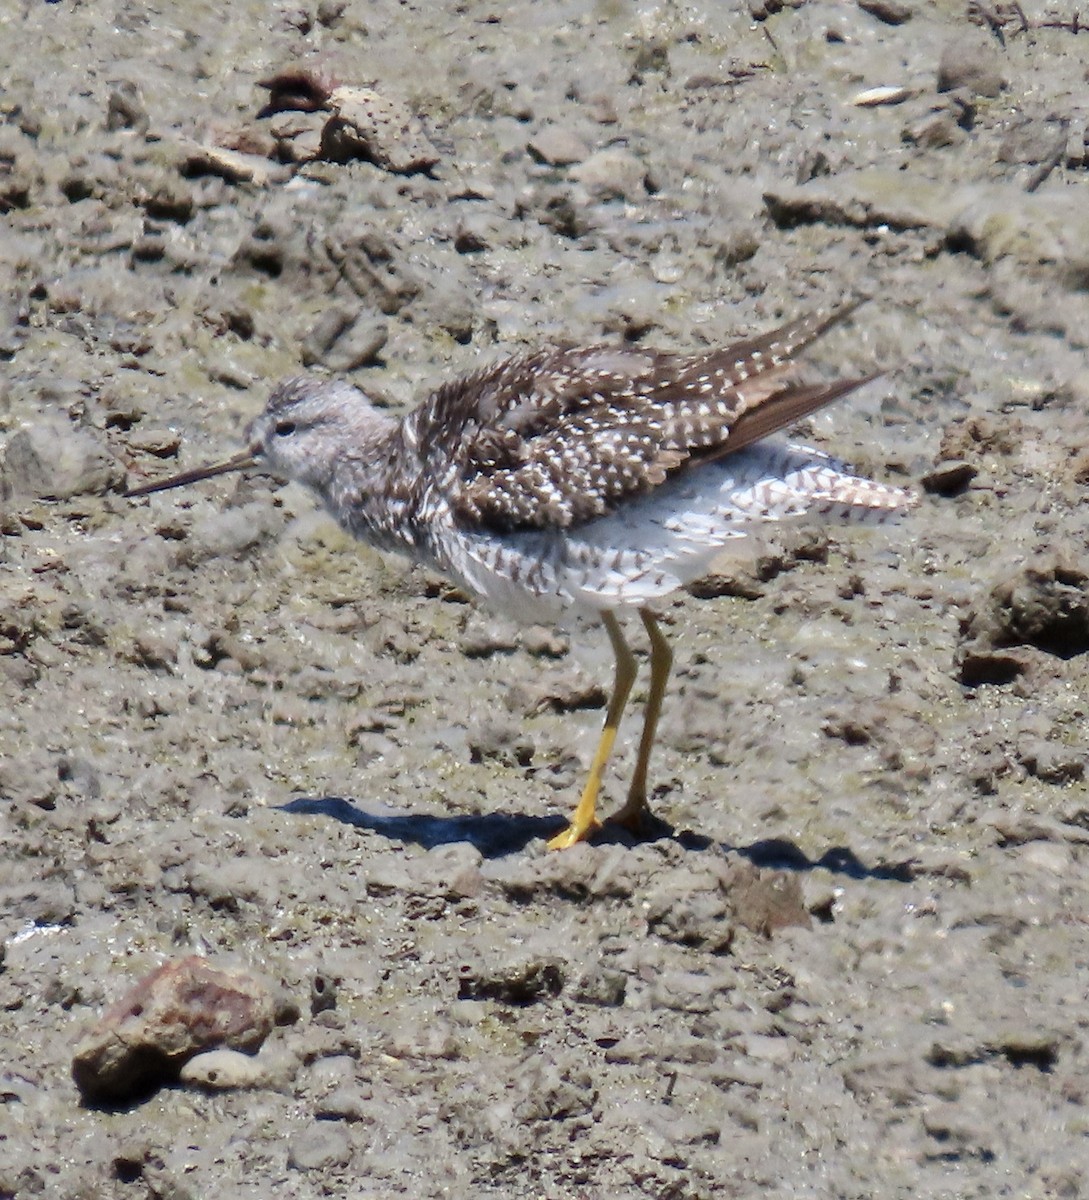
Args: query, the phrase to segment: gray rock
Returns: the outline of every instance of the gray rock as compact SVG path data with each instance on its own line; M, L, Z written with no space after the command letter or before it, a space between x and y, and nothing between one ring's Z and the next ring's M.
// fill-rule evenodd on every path
M632 153L620 147L609 147L592 154L571 171L571 176L578 181L594 200L624 199L637 199L646 195L647 170L643 163Z
M380 352L387 342L388 330L386 323L376 319L360 318L344 331L333 346L323 356L322 361L332 372L346 373L378 362Z
M283 161L293 163L309 163L317 158L321 150L321 137L327 118L321 112L305 113L294 111L278 115L269 125L269 132L275 142L276 155Z
M458 648L468 658L487 658L497 654L509 654L517 648L518 639L516 630L509 621L492 618L475 612L470 616L465 629L458 643Z
M481 874L482 853L477 847L466 842L457 842L432 848L424 857L414 860L411 870L414 878L425 881L451 899L458 899L478 896L483 885Z
M351 1158L352 1148L350 1137L342 1125L321 1120L310 1125L289 1138L287 1164L289 1168L304 1171L327 1171L347 1166Z
M991 45L982 35L971 30L948 43L942 52L937 73L937 88L939 92L948 92L958 88L965 88L974 94L989 98L997 98L1006 84L999 58Z
M426 171L440 161L440 155L428 139L421 123L403 104L368 88L343 86L333 89L326 104L333 114L322 131L320 154L331 162L346 162L355 158L371 162L394 173L403 174Z
M311 366L323 361L325 355L335 344L340 337L351 328L359 314L358 306L351 307L341 304L330 304L324 310L304 338L301 347L301 358L304 366Z
M964 201L955 190L924 179L905 179L903 174L881 168L873 168L861 172L841 173L830 177L819 177L799 186L780 186L765 192L764 199L772 220L784 227L812 223L866 227L885 224L901 229L924 228L946 228L963 208Z
M18 431L8 443L0 471L0 496L61 500L84 494L99 494L121 481L123 473L118 463L111 458L100 435L89 429L77 427L65 420L46 415L33 425Z
M935 1153L944 1157L949 1155L994 1157L996 1149L993 1131L987 1124L965 1111L963 1106L953 1103L935 1102L922 1113L922 1126L939 1147Z
M340 21L348 7L347 0L320 0L316 12L318 23L327 28L334 28Z
M360 1122L370 1119L375 1101L370 1090L354 1083L349 1083L336 1088L317 1105L316 1115L322 1120L340 1120L348 1122Z
M599 964L582 974L572 987L572 998L579 1003L609 1008L622 1006L625 1000L627 987L627 977L622 973Z
M963 460L953 459L946 459L937 463L933 469L923 476L920 482L925 491L932 494L948 497L958 495L965 490L978 473L978 468L972 464Z

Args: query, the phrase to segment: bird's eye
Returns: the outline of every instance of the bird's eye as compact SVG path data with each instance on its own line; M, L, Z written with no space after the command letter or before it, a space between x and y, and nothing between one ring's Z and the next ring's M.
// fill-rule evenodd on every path
M280 421L275 424L274 428L274 432L277 437L288 437L295 433L297 426L295 422L291 421Z

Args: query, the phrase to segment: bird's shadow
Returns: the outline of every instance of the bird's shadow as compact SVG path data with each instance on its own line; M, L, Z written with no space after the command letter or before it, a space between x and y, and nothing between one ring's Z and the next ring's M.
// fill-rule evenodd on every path
M758 867L780 870L804 872L821 869L856 880L868 879L906 883L914 879L917 871L913 860L879 863L868 867L848 846L829 847L819 858L810 858L795 843L783 838L759 839L747 846L733 846L723 845L723 849L736 853Z
M368 812L346 798L334 796L299 797L276 807L282 812L327 816L343 824L368 830L391 840L397 840L431 849L448 844L466 842L474 846L486 858L497 858L522 850L532 841L553 835L563 827L563 822L554 817L538 817L501 813L440 816L421 814Z
M485 859L499 858L524 850L531 841L552 836L565 826L562 818L500 813L436 816L423 814L368 812L352 800L335 796L298 797L276 807L282 812L326 816L335 821L427 849L463 842L473 845ZM830 847L818 858L809 858L801 848L786 838L760 839L746 846L718 843L719 848L748 860L755 867L801 873L821 869L853 879L910 882L916 875L915 863L909 861L867 865L847 846ZM607 822L594 837L594 842L632 845L641 840L673 839L687 851L705 850L716 844L712 838L686 830L678 832L656 816L646 838L639 838Z

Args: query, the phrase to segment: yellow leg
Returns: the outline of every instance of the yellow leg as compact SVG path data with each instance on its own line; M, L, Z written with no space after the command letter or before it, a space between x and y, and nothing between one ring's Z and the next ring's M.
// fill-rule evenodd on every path
M638 833L643 831L650 812L646 797L649 760L655 737L665 691L673 660L672 650L654 615L644 608L639 612L649 637L651 650L651 677L637 759L625 805L610 820Z
M581 798L569 826L549 841L549 849L565 849L583 840L600 825L596 817L596 804L605 768L613 748L618 727L636 675L636 661L624 637L620 624L613 613L606 611L601 615L615 655L615 672L612 694L609 701L605 722Z

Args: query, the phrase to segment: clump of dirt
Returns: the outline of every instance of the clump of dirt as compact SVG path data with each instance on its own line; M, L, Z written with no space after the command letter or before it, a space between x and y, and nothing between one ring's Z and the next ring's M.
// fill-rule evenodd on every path
M1089 572L1076 565L1071 556L1050 554L1021 568L1013 576L996 585L961 621L960 671L962 682L971 685L1008 682L1031 666L1033 659L1015 650L1028 647L1054 657L1069 659L1089 652Z

